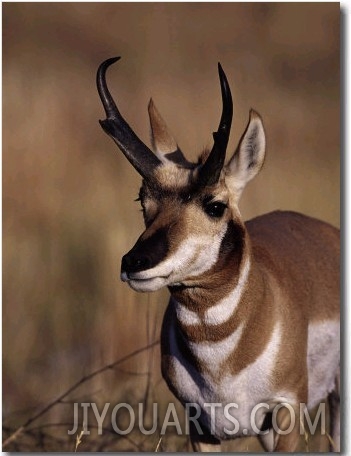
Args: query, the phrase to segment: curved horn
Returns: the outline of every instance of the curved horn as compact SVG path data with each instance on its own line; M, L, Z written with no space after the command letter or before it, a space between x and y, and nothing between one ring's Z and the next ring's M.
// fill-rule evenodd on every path
M222 99L222 114L217 132L213 132L214 143L213 147L206 161L199 170L198 178L200 185L212 185L218 182L221 171L224 165L226 150L229 138L233 114L233 103L230 88L225 74L219 62L218 64L218 70L220 82Z
M106 60L99 66L96 79L97 89L101 100L106 113L106 120L99 120L103 129L116 143L126 157L143 178L148 179L152 176L154 169L162 163L153 153L136 135L120 113L108 89L106 82L106 71L109 66L119 60L121 57L115 57Z

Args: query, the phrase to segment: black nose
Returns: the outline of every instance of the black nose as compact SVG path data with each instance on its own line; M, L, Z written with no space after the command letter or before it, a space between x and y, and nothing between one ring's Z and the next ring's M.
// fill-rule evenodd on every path
M140 237L132 249L122 258L121 271L128 274L143 271L154 267L166 258L168 250L168 242L167 235L168 229L165 227L157 230L149 237L144 239L144 234Z
M139 254L132 251L123 256L122 260L121 267L122 272L130 273L134 273L151 268L151 260L148 256Z

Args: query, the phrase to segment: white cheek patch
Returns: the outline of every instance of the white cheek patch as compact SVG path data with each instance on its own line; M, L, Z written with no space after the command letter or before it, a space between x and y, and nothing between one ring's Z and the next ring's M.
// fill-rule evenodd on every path
M180 282L187 278L199 276L211 268L218 260L221 243L227 228L225 224L223 228L216 236L193 236L186 239L182 242L174 254L169 256L166 260L162 261L158 265L151 269L138 273L138 279L144 280L159 277L167 278L167 283L170 284Z

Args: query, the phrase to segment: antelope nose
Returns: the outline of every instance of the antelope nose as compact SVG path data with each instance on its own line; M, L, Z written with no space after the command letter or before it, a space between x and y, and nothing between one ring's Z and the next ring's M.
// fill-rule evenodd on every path
M127 273L127 274L139 272L143 270L149 269L151 266L151 259L147 256L132 252L130 252L123 256L121 266L121 272Z

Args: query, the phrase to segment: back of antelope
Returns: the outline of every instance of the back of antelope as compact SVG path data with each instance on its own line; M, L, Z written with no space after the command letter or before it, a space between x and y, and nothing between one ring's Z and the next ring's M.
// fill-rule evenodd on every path
M258 435L266 451L294 451L299 441L301 404L306 404L309 411L329 395L331 415L331 434L334 450L339 450L340 438L339 399L339 231L326 223L294 212L273 212L244 223L237 206L245 185L260 171L265 155L265 134L261 118L255 111L251 110L248 124L234 153L225 165L225 157L233 113L231 93L225 73L218 65L223 107L212 149L203 153L197 163L191 163L185 158L152 101L149 106L153 152L138 138L120 114L106 85L105 71L118 57L102 62L97 72L97 88L108 118L100 122L103 129L116 143L143 179L140 196L146 228L133 247L122 259L121 278L137 291L155 291L166 285L172 295L163 322L161 343L163 376L174 395L185 405L192 403L196 414L190 421L191 440L195 450L220 451L220 441L247 435ZM254 424L251 418L256 410ZM277 426L272 428L273 417Z

